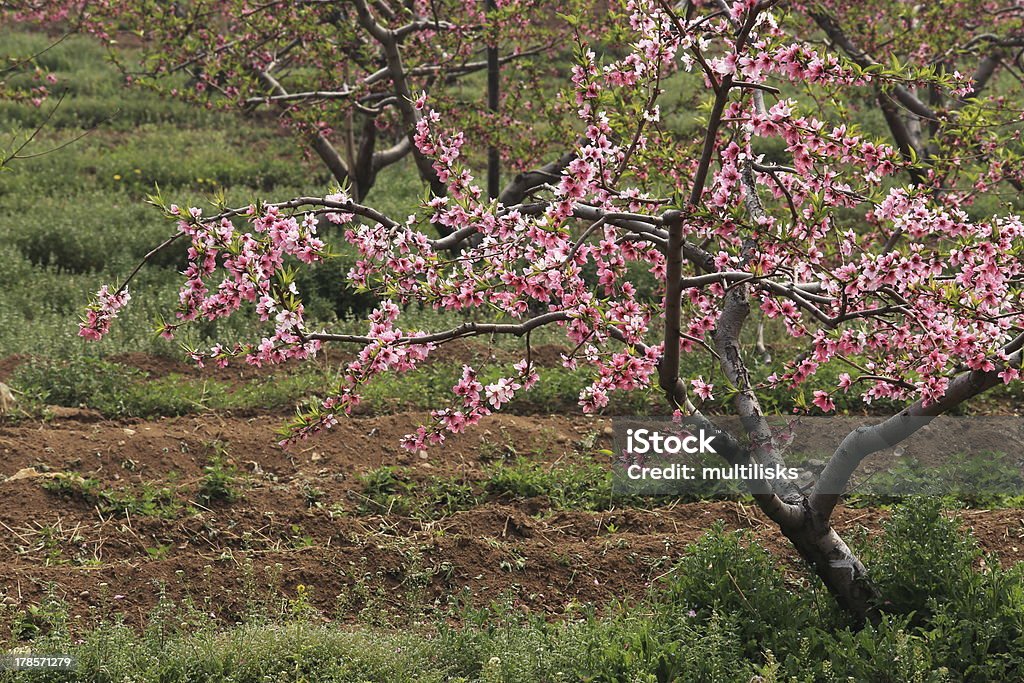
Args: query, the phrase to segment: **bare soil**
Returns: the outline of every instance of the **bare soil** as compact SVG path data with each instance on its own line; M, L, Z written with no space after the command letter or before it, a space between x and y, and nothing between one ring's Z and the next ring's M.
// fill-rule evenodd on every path
M583 453L611 445L610 420L577 416L495 416L428 454L410 454L398 447L399 439L428 416L417 413L358 417L343 421L333 430L286 452L276 445L281 416L242 418L213 414L146 421L107 421L85 411L71 411L50 421L0 422L0 559L0 615L40 603L49 592L66 600L82 624L115 614L134 624L143 624L162 593L233 622L256 604L296 598L301 589L327 619L349 620L371 612L429 616L461 595L480 605L509 595L519 609L555 616L582 604L640 597L716 519L730 528L747 528L789 568L792 582L806 580L792 549L756 509L731 500L593 512L555 510L547 499L489 495L479 504L436 521L424 521L376 510L366 500L360 475L383 466L401 467L413 485L448 476L480 486L490 464L512 450L553 468L584 459ZM1005 563L1024 561L1024 510L968 510L962 516L984 547ZM141 516L102 510L95 500L59 485L85 480L101 489L136 496L168 486L179 508L166 514ZM233 484L241 495L235 502L198 502L205 468L218 453L235 472ZM835 524L842 533L876 535L888 513L881 509L838 509ZM191 372L189 366L135 356L121 358L152 373ZM0 365L8 373L15 364L9 359Z

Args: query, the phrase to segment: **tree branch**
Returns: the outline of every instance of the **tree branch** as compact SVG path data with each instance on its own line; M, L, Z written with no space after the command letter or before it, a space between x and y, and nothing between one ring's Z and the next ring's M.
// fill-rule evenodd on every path
M342 185L351 179L351 171L338 151L322 133L317 131L310 134L310 144L314 150L330 171L333 177ZM275 93L280 96L285 96L289 94L281 84L270 74L271 68L257 72L258 78Z
M570 317L568 313L559 311L540 315L518 324L508 323L487 323L467 322L448 330L429 334L405 336L396 339L388 344L399 346L443 343L466 337L497 334L522 336L537 328L551 324L568 321ZM365 336L319 333L305 334L306 339L333 342L342 342L364 344L370 344L376 341L374 338Z
M498 198L499 202L506 206L510 206L522 203L528 193L534 189L560 177L563 170L573 161L577 158L577 151L573 150L565 153L557 159L552 161L537 169L516 175L514 179L503 189Z
M937 401L926 405L923 399L912 404L896 415L876 425L859 427L848 434L829 460L808 499L809 505L814 515L824 519L829 517L853 473L863 459L875 452L895 446L931 422L934 418L947 412L969 399L990 389L1000 382L997 371L975 371L964 372L951 380L944 395ZM1021 362L1021 351L1010 356L1010 365L1019 366Z
M853 62L864 68L879 64L874 59L852 41L845 33L834 17L827 13L820 11L813 11L808 14L827 35L830 41L841 48L850 58ZM899 84L894 84L893 89L894 97L911 112L923 118L931 120L938 118L938 114L918 98L905 87Z

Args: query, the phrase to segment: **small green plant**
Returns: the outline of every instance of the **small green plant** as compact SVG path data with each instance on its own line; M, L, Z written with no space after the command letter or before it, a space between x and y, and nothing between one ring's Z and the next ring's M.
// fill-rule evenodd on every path
M414 517L431 520L439 519L450 516L456 512L474 507L479 501L470 482L453 478L431 478L421 487L412 512Z
M69 474L60 474L48 479L42 483L42 488L50 493L69 500L79 500L91 506L102 502L102 493L100 484L97 480L89 478L83 478L77 475Z
M303 497L307 508L321 507L326 494L323 490L307 483L303 485L302 490Z
M69 619L68 605L59 597L56 588L51 585L47 590L45 597L38 603L29 605L15 613L10 626L11 630L11 635L14 640L29 641L37 641L43 638L63 638L67 636L67 626Z
M299 549L312 547L316 544L314 538L303 529L301 525L297 524L292 524L290 528L292 535L290 542L291 548Z
M385 466L370 471L360 476L360 480L362 484L362 497L359 507L360 512L367 514L404 514L408 509L408 502L403 495L415 490L415 485L403 477L395 467Z
M214 452L203 469L204 475L201 481L197 497L200 502L207 505L215 503L233 503L241 498L237 480L238 473L236 468L228 463L226 444L219 442L215 442L209 445Z
M514 440L508 433L507 429L503 426L499 426L500 439L493 438L493 435L487 435L479 441L478 449L478 453L481 460L484 461L504 460L520 456L515 445Z
M146 547L145 551L148 557L155 560L160 560L165 559L170 554L171 546L167 544L159 544L155 546Z
M64 564L66 561L63 555L63 551L61 543L61 535L58 529L52 525L45 525L40 528L38 532L39 538L39 549L43 551L45 557L44 562L45 566L50 566Z
M508 551L508 557L500 561L499 565L502 570L509 572L523 571L527 566L527 558L523 555L513 549Z

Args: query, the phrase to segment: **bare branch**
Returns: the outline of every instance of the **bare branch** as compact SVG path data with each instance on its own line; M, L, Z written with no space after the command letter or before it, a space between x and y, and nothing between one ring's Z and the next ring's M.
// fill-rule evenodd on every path
M467 337L496 334L522 336L537 328L555 323L568 321L570 317L568 313L559 311L540 315L518 324L510 323L487 323L467 322L449 330L428 334L401 337L389 343L396 346L411 345L434 344L443 343ZM307 339L331 342L342 342L364 344L374 343L375 339L367 336L316 333L304 335Z
M398 161L403 158L411 152L413 147L412 143L408 137L403 137L400 141L387 149L376 152L373 156L373 166L374 170L379 170Z
M352 172L338 151L323 134L318 131L310 134L310 143L314 150L331 172L335 179L342 184L350 180L352 176ZM257 72L259 79L277 95L285 97L290 95L281 84L270 73L270 68Z
M311 91L295 93L281 93L273 95L249 97L245 100L245 104L249 106L253 106L266 103L280 103L311 100L328 100L349 99L358 91L347 89L339 91ZM261 80L263 80L261 73Z

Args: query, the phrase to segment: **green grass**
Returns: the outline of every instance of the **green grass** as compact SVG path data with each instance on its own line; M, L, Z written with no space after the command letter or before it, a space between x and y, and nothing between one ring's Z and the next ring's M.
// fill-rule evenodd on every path
M491 468L485 486L488 491L500 497L524 498L545 496L555 509L605 510L622 503L621 499L612 498L611 472L608 466L589 459L580 464L557 463L553 467L521 457L507 463L499 463Z
M462 479L451 477L432 477L421 483L413 482L404 469L387 466L369 471L360 476L362 491L358 509L361 514L372 515L400 515L423 521L441 519L462 510L470 509L484 500L483 496L476 493L471 483Z
M311 363L276 374L243 381L230 382L204 377L188 377L177 374L154 378L125 364L76 354L65 360L38 358L29 359L16 369L8 382L24 396L24 409L31 414L45 414L46 405L91 408L110 418L184 415L212 410L263 411L290 409L312 396L321 395L337 382L338 369L329 363ZM437 362L403 375L383 375L373 380L365 389L365 409L375 414L430 409L450 399L451 389L461 375L461 364L449 362ZM555 367L538 369L541 380L535 388L516 397L504 411L521 414L578 411L578 394L590 381L584 371ZM615 395L611 408L614 414L644 414L658 411L660 404L649 392L637 391ZM512 370L497 364L481 370L481 381L489 383Z
M457 601L431 619L388 630L362 625L347 626L320 621L307 596L312 587L300 587L293 598L224 629L200 607L161 600L140 632L108 617L93 625L69 618L66 604L56 596L9 616L13 635L7 647L19 646L36 654L59 653L74 655L79 665L74 673L32 672L1 680L169 683L290 681L312 683L419 681L479 682L662 681L732 683L798 683L856 681L1018 681L1024 668L1024 586L1021 568L1001 569L994 557L982 555L975 540L934 502L916 501L895 511L883 534L871 542L868 553L880 584L893 598L880 622L859 630L846 621L814 578L790 575L748 534L715 528L689 547L643 598L602 609L574 602L553 620L517 609L514 594L495 596L492 605L473 608ZM792 594L786 585L794 580L806 584L802 592Z
M610 472L607 467L587 458L581 464L561 463L550 466L520 456L507 463L498 462L489 468L483 479L477 481L456 477L430 477L423 481L415 481L411 469L386 466L369 471L360 476L362 488L357 511L365 515L406 517L417 520L437 520L491 501L507 502L511 500L545 497L551 509L594 511L606 510L623 503L623 498L613 497ZM661 505L673 502L666 499L631 500L639 506Z
M79 357L68 360L33 359L19 366L9 383L23 394L26 413L46 416L46 406L84 407L96 410L107 417L146 417L183 415L212 410L265 411L292 408L305 397L331 381L334 372L311 364L283 377L268 376L240 383L231 383L208 378L185 377L176 373L160 378L149 378L147 374L123 364L87 357Z

